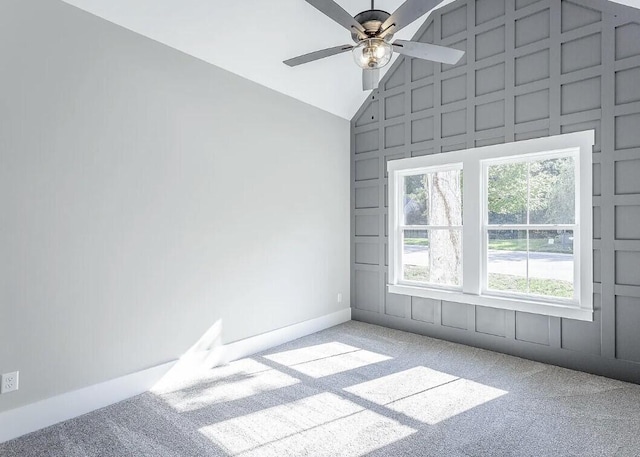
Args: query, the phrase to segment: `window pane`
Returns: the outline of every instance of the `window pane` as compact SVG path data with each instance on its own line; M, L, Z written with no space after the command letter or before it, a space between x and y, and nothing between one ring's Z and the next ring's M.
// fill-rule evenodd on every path
M462 282L462 234L460 230L405 230L403 240L403 261L404 280L416 281L443 286L460 286Z
M523 224L527 223L527 171L528 165L525 163L517 163L515 164L508 164L492 165L488 167L488 218L489 224Z
M530 293L545 296L565 298L573 298L574 267L573 248L573 231L554 230L550 231L529 231L529 283Z
M511 292L561 298L573 298L574 261L573 256L573 232L560 230L544 231L527 230L511 231L489 230L487 267L488 275L488 289L505 292Z
M573 224L575 219L575 161L572 157L530 162L530 206L530 224Z
M406 225L462 226L462 170L449 170L404 177L404 221Z
M528 289L527 284L527 235L526 230L490 230L488 236L487 270L488 276L488 289L492 290L508 292L527 293Z

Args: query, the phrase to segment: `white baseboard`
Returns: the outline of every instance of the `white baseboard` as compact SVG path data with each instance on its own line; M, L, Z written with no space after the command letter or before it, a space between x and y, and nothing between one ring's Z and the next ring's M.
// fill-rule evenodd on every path
M178 361L173 361L158 366L108 381L56 396L5 412L0 413L0 443L4 442L61 422L80 416L151 390L155 386L176 366ZM216 349L215 366L230 362L351 320L351 309L347 308L333 313L222 346Z
M21 407L0 413L0 443L4 442L63 421L71 419L140 394L148 390L173 367L176 361L168 363L84 388L59 395Z

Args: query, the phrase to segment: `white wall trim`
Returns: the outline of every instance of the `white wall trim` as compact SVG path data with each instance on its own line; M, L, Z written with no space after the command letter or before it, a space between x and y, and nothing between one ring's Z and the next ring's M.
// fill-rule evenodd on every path
M176 360L161 365L108 381L46 399L21 407L0 413L0 443L5 442L44 428L88 413L135 396L150 390L178 364ZM347 308L336 312L225 345L216 349L216 365L224 364L317 332L351 320L351 309Z

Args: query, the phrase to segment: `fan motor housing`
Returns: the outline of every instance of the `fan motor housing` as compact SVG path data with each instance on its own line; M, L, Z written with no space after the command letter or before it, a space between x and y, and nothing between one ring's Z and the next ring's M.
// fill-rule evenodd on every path
M390 13L386 12L387 11L373 9L364 11L355 16L354 19L363 26L368 37L374 37L380 32L380 28L385 21L390 17ZM352 40L357 43L364 38L357 32L352 32ZM385 36L385 40L390 40L393 35L389 34Z

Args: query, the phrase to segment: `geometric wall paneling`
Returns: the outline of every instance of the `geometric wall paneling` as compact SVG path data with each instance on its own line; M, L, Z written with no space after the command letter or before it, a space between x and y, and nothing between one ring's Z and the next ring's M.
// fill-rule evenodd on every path
M465 330L467 330L468 322L468 309L470 305L445 301L442 301L441 306L441 325L447 327Z
M476 35L475 45L476 47L476 61L479 61L483 59L497 55L505 51L505 28L503 25L492 30Z
M435 313L436 307L441 306L439 301L427 298L411 297L411 319L424 322L431 324L435 324Z
M616 28L615 36L616 40L615 51L615 56L616 60L620 60L626 58L640 55L640 23L631 22Z
M599 76L564 84L561 87L561 114L569 114L596 109L601 107L601 78Z
M599 11L583 6L568 0L562 0L562 33L566 32L595 23L600 22L603 14Z
M640 252L628 251L622 251L620 250L615 252L615 283L621 285L640 286Z
M355 123L355 126L358 127L369 124L374 123L378 121L378 113L379 109L377 99L368 104L367 107L358 118Z
M379 176L379 159L376 157L368 159L360 160L355 161L355 181L364 181L373 179L377 179Z
M378 272L373 271L359 270L355 272L355 308L377 312L380 306L379 295L377 292L379 281Z
M629 205L625 206L615 206L615 238L618 240L640 240L640 205ZM635 273L640 276L640 271Z
M414 88L411 92L411 113L415 113L434 107L434 89L433 84L429 84L424 86Z
M505 66L504 62L476 70L475 77L475 87L476 91L475 93L476 97L499 91L504 90L506 86L505 75Z
M384 119L387 120L395 118L404 115L404 102L405 104L404 95L404 91L397 94L386 98L385 99L385 114Z
M544 10L540 11L519 19L515 23L515 47L518 48L550 37L550 12L548 8Z
M379 246L377 243L365 242L357 242L355 245L355 257L354 262L358 264L378 265L380 263Z
M500 309L484 307L476 307L476 332L502 337L506 337L506 317L507 311Z
M385 148L390 148L399 146L404 145L405 138L404 131L404 124L396 124L385 127L384 131L384 135L385 139L384 144Z
M515 9L518 10L522 9L530 5L540 2L542 0L515 0Z
M549 89L544 89L534 92L521 94L515 97L515 123L518 124L548 118L550 114L550 96Z
M640 318L640 126L640 11L604 0L458 0L433 12L416 34L420 41L465 50L465 56L454 66L404 57L398 59L352 120L352 293L354 318L498 350L517 355L630 380L640 381L640 334L637 323ZM593 174L593 251L594 319L588 322L391 294L387 292L388 240L387 162L391 160L585 130L595 130Z
M640 363L640 345L637 344L638 324L640 321L640 299L627 297L617 296L615 301L616 311L616 358Z
M466 73L464 74L446 79L443 79L441 83L441 102L443 105L466 99L467 96L466 91L467 86Z
M505 5L505 0L477 0L475 6L475 25L477 26L494 19L504 16L506 10Z
M515 63L516 85L520 85L537 81L549 78L550 74L550 54L548 48L528 54L517 57Z
M415 120L411 122L411 143L413 144L425 141L433 140L434 136L434 120L433 116Z
M549 345L550 340L549 335L549 322L550 318L547 316L540 315L521 312L516 312L516 340L545 345Z
M588 322L569 319L561 319L561 347L568 350L587 353L595 355L601 355L601 311L595 308L593 322ZM600 295L594 294L594 309L600 300Z
M466 30L467 24L467 6L464 5L442 15L441 24L441 35L442 39L449 37Z
M640 67L636 67L616 72L616 79L615 84L616 90L615 103L619 105L622 104L640 101L640 91L637 86L638 82L640 79Z
M636 194L640 194L640 179L637 178L640 176L640 156L638 159L619 161L615 162L615 195Z
M562 74L584 69L602 64L602 56L601 33L594 33L594 34L563 43L561 48L562 54L562 61L561 70Z
M405 295L391 294L385 291L385 308L384 310L385 314L396 317L403 318L409 317L409 310L411 301L411 297ZM385 273L385 284L388 279Z

